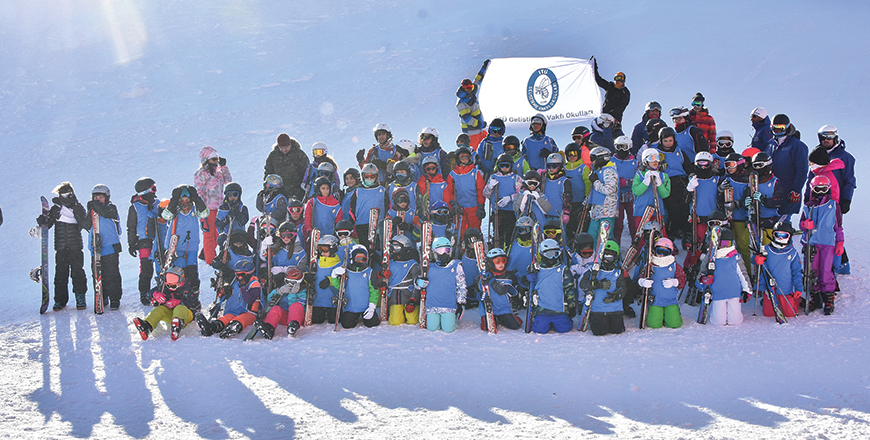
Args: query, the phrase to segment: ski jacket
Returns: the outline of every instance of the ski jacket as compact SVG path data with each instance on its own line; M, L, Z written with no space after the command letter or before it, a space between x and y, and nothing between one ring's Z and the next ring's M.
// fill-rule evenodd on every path
M54 246L56 251L67 249L72 250L79 250L83 249L83 244L81 235L81 231L88 220L88 214L84 208L74 195L68 198L56 197L52 198L53 204L49 211L47 222L48 228L55 226L54 241Z
M808 201L806 206L802 207L801 222L808 219L813 220L814 226L809 243L815 245L825 245L832 246L844 241L844 237L842 227L842 216L838 204L826 195L820 199L815 196ZM809 232L801 226L801 230L805 232Z
M428 277L429 283L426 289L427 293L426 305L428 314L455 312L457 303L465 303L467 291L465 275L461 263L456 260L452 260L445 266L441 266L437 264L430 264L428 271Z
M793 192L801 194L808 175L808 147L792 133L781 138L781 142L774 141L772 146L773 150L770 155L773 161L772 169L773 173L788 192ZM779 209L779 215L787 215L799 213L800 202L790 202L786 200ZM794 131L794 127L790 125L790 132Z
M690 118L693 124L701 130L705 138L708 145L716 145L717 139L717 134L715 120L709 113L709 109L703 107L698 110L694 109L690 111Z
M636 197L633 208L633 212L637 214L642 214L647 206L655 206L654 196L658 198L658 205L662 210L663 206L662 199L668 197L671 191L671 184L670 179L665 173L658 171L661 180L658 184L656 190L652 190L649 186L643 183L645 172L655 170L638 170L635 174L632 186L632 191Z
M755 130L750 146L759 150L760 151L767 151L769 154L768 148L774 139L771 130L771 121L769 116L767 116L761 121L752 123L752 126Z
M637 124L633 128L631 136L632 144L631 150L630 150L633 155L637 155L638 151L642 145L648 141L648 134L646 129L646 125L649 119L648 112L644 112L642 116L642 120Z
M180 305L183 305L190 309L192 309L199 305L198 290L190 282L186 282L174 290L163 288L162 284L160 284L156 287L151 289L147 294L147 298L149 301L153 301L153 295L159 292L163 294L167 300L177 299L177 300L181 301Z
M596 61L594 65L594 70L596 82L599 87L605 90L604 102L602 108L602 113L606 113L612 116L618 121L622 122L624 110L630 102L630 92L627 87L617 88L614 82L606 80L599 75Z
M473 87L472 91L468 92L461 86L456 92L457 100L456 106L461 122L461 128L463 132L472 135L478 134L486 127L486 123L481 112L477 96L480 84L486 72L487 65L483 65L473 80Z
M512 211L513 200L515 199L522 186L522 178L515 173L503 174L496 172L490 176L482 194L490 200L490 205L491 209L501 211ZM511 197L511 203L503 207L498 206L498 201L504 197Z
M621 312L623 309L621 298L625 293L625 278L621 269L617 268L609 270L600 269L597 274L597 280L601 281L606 280L610 280L610 287L607 289L591 289L591 264L587 264L587 270L580 279L578 283L579 288L584 292L588 292L592 291L593 297L590 307L590 312L603 313ZM585 309L585 300L581 294L581 303L579 312L582 314ZM613 301L605 302L605 299L615 293L620 297Z
M419 177L416 184L416 190L418 193L417 199L419 200L418 206L421 217L427 218L431 209L435 202L439 201L443 201L444 193L447 185L443 178L439 173L434 176L429 176L424 174ZM428 202L424 203L424 199Z
M763 247L767 252L764 266L772 275L775 281L774 289L778 295L788 295L794 292L798 292L803 293L803 270L800 255L796 249L790 244L784 248L780 249L768 244ZM759 284L764 288L768 288L769 284L767 274L761 270Z
M804 200L809 200L812 194L811 181L815 176L821 175L827 177L831 183L830 189L830 193L833 199L839 204L840 202L841 193L839 179L837 179L835 172L843 170L845 166L842 160L838 159L831 159L828 165L817 167L816 168L810 167L810 172L807 179L804 191Z
M852 200L854 191L856 187L856 180L854 171L855 163L855 159L850 153L845 150L845 141L841 140L832 149L828 150L828 155L831 160L838 159L842 161L844 165L843 169L833 170L833 173L839 183L839 187L841 200Z
M421 147L418 153L420 156L420 164L427 157L431 156L436 158L439 166L438 168L438 172L444 179L448 175L451 169L450 163L450 159L440 146L440 144L434 147L430 144L430 148Z
M614 141L611 127L602 128L593 120L591 124L591 132L589 138L589 142L608 148L611 152L614 151Z
M206 205L210 210L218 209L224 198L223 190L224 186L232 181L232 176L227 166L223 165L210 165L207 161L211 158L218 157L217 152L211 146L203 146L200 152L201 165L194 175L194 186Z
M166 236L163 249L169 249L172 234L178 235L178 240L173 265L178 267L197 266L197 257L199 250L199 231L199 220L202 216L196 212L195 208L188 213L179 210L176 215L172 215L168 209L163 211L163 216L169 223L169 232ZM208 212L207 208L204 212L206 217Z
M485 200L483 193L485 183L482 174L475 168L473 164L458 166L450 172L446 180L446 187L443 196L445 202L449 204L454 200L463 208L475 207L483 204Z
M312 197L314 189L312 185L314 181L318 176L317 170L320 164L324 163L328 163L332 164L334 169L333 174L329 178L331 182L340 182L338 170L338 165L332 157L328 155L321 155L323 156L316 157L306 168L300 185L308 197Z
M139 195L134 195L131 200L131 205L128 211L127 224L127 238L129 249L149 249L156 235L157 224L156 220L158 209L159 200L156 200L150 204Z
M88 201L88 208L99 215L99 231L101 242L101 255L107 255L121 251L120 240L121 231L118 213L116 206L108 200L106 204L99 203L95 201ZM88 239L88 249L93 254L94 250L93 245L93 219L89 212L83 224L89 230Z
M528 163L530 169L541 170L546 168L545 157L541 157L541 151L546 150L548 155L559 151L555 142L549 137L543 134L535 133L521 141L520 151Z
M287 154L282 153L277 144L273 144L273 148L266 160L264 168L264 178L271 174L275 174L281 177L283 181L283 185L281 192L288 198L295 197L300 200L303 200L305 194L301 186L304 173L310 162L307 154L302 150L298 141L291 137L290 140L290 148Z
M257 194L256 207L262 213L270 215L273 219L277 220L279 224L284 222L287 218L289 213L288 208L288 200L284 194L279 190L275 191L268 191L264 189Z

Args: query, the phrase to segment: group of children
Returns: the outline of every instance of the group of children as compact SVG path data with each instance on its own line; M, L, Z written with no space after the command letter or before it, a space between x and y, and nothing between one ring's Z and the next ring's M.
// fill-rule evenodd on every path
M129 253L140 260L140 302L155 307L146 318L133 321L144 340L161 320L170 324L173 338L194 319L203 335L228 338L245 331L272 339L280 325L292 336L304 326L326 322L343 327L411 324L452 333L465 309L477 307L482 329L494 331L493 325L541 333L570 331L579 314L579 328L600 335L624 332L624 317L634 317L633 301L641 304L641 327L681 327L680 301L683 291L689 305L701 304L699 322L730 326L742 322L741 302L768 293L777 301L762 300L763 315L794 317L808 288L807 312L819 307L832 314L837 287L833 269L844 252L839 187L844 159L828 157L842 142L822 127L819 146L809 157L811 177L799 224L807 244L801 256L792 244L791 218L780 209L794 197L774 176L774 159L784 137L794 135L794 127L774 123L769 149L734 153L732 134L721 130L712 149L692 124L684 107L671 110L675 129L655 117L646 122L647 140L636 148L627 136L612 137L613 118L606 114L572 132L573 141L561 152L546 132L546 117L534 115L525 141L506 134L504 122L495 118L477 146L460 134L454 151L445 152L433 127L423 129L417 143L406 139L395 142L386 123L374 128L375 146L357 154L359 168L346 169L340 182L336 163L321 141L312 146L313 159L303 177L304 198L288 197L280 175L268 174L256 199L257 215L251 218L238 183L224 180L221 194L208 187L210 209L193 185L175 187L169 200L159 201L152 178L137 180L127 219ZM102 278L107 305L117 310L121 296L118 262L121 229L118 214L105 185L96 185L86 210L76 199L69 182L58 186L51 213L38 219L39 225L56 225L55 311L67 305L67 278L71 276L78 309L86 308L80 229L91 229L91 218L100 218ZM215 301L204 310L199 301L198 257L214 267ZM226 179L225 161L211 151L202 154L204 178ZM200 251L199 229L215 234L218 249ZM631 245L622 253L620 245L625 221ZM678 239L687 255L681 266L676 262ZM489 217L488 240L481 233L482 221Z

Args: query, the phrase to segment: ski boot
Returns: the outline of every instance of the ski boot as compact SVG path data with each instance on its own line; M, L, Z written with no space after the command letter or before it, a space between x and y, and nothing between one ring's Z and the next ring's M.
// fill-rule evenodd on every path
M171 320L171 327L170 325L171 333L171 339L176 341L179 337L180 332L184 327L184 323L181 318L175 317Z
M256 321L255 324L260 331L267 340L271 340L274 336L275 330L274 326L268 323L261 321Z
M143 340L147 340L149 335L153 329L152 328L151 324L144 320L137 317L133 319L133 323L139 332L140 335Z
M212 336L215 332L213 323L209 322L207 318L201 313L197 313L194 317L197 324L200 329L202 336L207 337Z
M148 292L141 293L140 291L140 301L143 306L149 306L151 305L151 301L149 298Z
M824 315L831 315L834 311L834 303L835 293L823 293L822 295L824 299Z
M112 299L111 301L110 299L110 303L109 307L111 311L115 311L119 309L120 305L120 300L116 300Z
M56 303L53 306L53 311L57 312L58 311L62 310L65 306L64 304Z
M821 309L823 306L821 295L819 292L811 292L810 298L810 304L808 309L810 313L811 312L818 309Z
M221 339L226 339L234 336L239 333L243 330L243 326L241 322L233 320L221 331L219 335Z
M81 294L75 294L76 304L77 311L78 310L85 310L87 307L86 301L84 292Z
M295 338L300 325L298 324L300 323L294 320L289 323L287 327L288 333L289 336Z
M636 313L631 306L627 305L624 304L624 317L629 318L629 319L637 317Z

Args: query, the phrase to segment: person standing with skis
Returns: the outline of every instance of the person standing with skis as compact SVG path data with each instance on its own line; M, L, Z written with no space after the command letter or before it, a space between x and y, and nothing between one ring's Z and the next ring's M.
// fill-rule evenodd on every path
M87 212L96 213L99 220L98 230L101 246L100 252L101 280L104 305L110 305L110 310L117 310L120 306L120 302L122 294L122 281L119 266L119 255L121 251L120 236L121 230L117 208L110 200L110 189L105 185L97 183L92 190L92 200L87 203ZM88 242L88 248L94 256L94 234L93 215L86 217L83 227L90 230Z
M153 257L162 258L162 256L151 256L153 244L157 237L157 217L159 201L156 197L156 185L153 179L144 176L136 182L135 187L136 194L131 198L131 205L128 211L127 226L128 249L131 256L140 260L140 270L138 286L142 305L149 305L148 293L151 289L151 282L154 272Z
M53 311L63 310L69 300L68 280L72 278L72 290L75 297L77 311L86 309L87 278L83 268L84 263L83 246L81 231L88 220L88 214L77 199L72 186L70 182L63 182L51 191L58 196L51 199L53 204L47 216L42 214L36 219L38 226L55 227L54 240L55 255L54 300Z

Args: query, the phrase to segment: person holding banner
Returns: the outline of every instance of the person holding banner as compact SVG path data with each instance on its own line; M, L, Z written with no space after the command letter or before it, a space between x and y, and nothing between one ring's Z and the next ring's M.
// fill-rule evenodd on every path
M625 85L626 75L622 72L617 72L613 82L608 81L601 77L598 70L597 61L592 57L596 82L600 88L605 89L605 96L602 108L602 113L606 113L612 116L617 120L617 124L613 130L614 138L624 134L621 129L621 122L623 118L623 114L630 101L630 91Z
M531 118L529 129L531 133L527 138L523 140L521 150L531 169L536 170L544 170L546 165L545 160L551 154L559 151L557 145L550 137L546 136L547 119L543 114L539 113Z
M470 138L470 146L476 151L480 141L486 137L488 133L485 131L486 123L481 112L477 95L483 78L490 62L487 58L473 80L467 78L462 80L461 84L456 93L457 99L456 107L461 121L461 126L462 132L468 134Z

